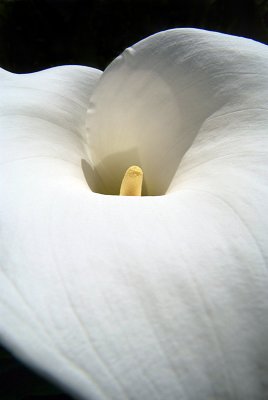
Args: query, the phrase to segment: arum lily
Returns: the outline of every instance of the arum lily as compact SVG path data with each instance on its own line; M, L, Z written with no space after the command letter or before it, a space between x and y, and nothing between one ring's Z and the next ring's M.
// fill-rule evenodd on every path
M20 359L63 387L78 399L151 400L268 399L268 277L267 268L268 246L268 51L265 45L243 38L192 29L175 29L154 35L129 48L110 65L104 73L88 67L63 66L31 74L17 75L1 70L0 141L0 203L0 329L2 343ZM138 179L134 185L131 176L137 172Z

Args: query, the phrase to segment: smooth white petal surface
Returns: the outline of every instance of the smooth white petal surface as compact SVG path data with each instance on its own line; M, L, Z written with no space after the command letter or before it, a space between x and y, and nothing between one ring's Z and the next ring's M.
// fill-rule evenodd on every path
M266 46L247 40L214 33L183 29L158 34L134 46L127 55L110 66L98 83L99 72L85 68L68 67L22 76L1 72L0 139L1 158L0 175L1 206L0 211L0 329L2 341L17 355L54 379L82 399L149 400L268 399L268 301L267 297L268 215L267 62L268 52ZM85 158L91 189L96 181L94 166L108 191L114 191L118 183L117 170L140 160L145 172L148 193L167 192L164 196L138 198L100 195L91 191L86 182L80 164ZM87 131L84 123L88 104ZM89 104L89 98L95 84L94 92Z

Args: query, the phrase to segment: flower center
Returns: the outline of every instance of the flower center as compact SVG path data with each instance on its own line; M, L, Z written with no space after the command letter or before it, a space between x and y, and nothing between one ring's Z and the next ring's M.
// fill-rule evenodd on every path
M127 169L127 170L123 178L120 189L120 196L141 196L142 191L143 173L142 169L140 167L136 166L132 166Z

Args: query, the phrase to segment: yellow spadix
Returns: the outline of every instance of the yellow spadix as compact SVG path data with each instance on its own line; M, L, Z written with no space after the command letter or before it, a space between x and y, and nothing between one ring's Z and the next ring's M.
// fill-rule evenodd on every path
M123 178L120 189L120 196L141 196L142 191L143 173L142 169L140 167L136 166L132 166L127 169L127 170Z

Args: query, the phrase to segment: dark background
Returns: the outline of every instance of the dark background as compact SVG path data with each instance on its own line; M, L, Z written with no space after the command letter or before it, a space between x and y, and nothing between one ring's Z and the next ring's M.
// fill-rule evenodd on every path
M26 72L35 71L53 66L65 64L81 64L103 69L118 55L127 47L147 36L162 30L178 27L190 26L234 34L252 38L265 43L268 43L268 0L90 0L86 1L76 0L0 0L0 65L4 68L13 72Z
M103 70L110 62L126 48L145 37L162 30L178 27L195 27L238 35L268 43L268 0L87 0L15 0L0 0L0 66L10 71L18 73L36 71L53 66L67 64L78 64L92 66ZM0 400L66 400L71 399L57 388L38 377L16 360L0 346Z

